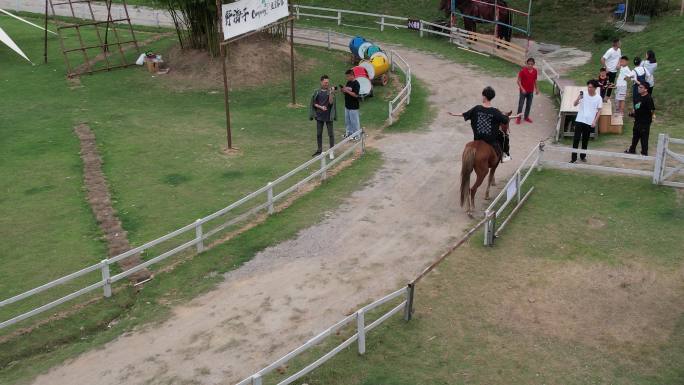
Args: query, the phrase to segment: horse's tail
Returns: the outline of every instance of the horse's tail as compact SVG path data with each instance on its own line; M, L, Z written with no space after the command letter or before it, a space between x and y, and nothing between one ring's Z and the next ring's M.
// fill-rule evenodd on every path
M474 168L475 160L475 155L476 151L474 146L466 145L462 157L461 183L460 190L460 204L462 208L465 201L469 199L470 189L470 176Z

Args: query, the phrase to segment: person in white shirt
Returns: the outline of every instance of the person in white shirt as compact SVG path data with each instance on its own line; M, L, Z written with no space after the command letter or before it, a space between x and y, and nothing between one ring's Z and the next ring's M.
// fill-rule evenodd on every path
M636 107L636 105L639 101L641 97L638 91L638 86L642 84L648 89L649 84L647 80L650 75L649 71L643 66L641 66L642 60L638 56L634 58L633 62L635 66L633 71L631 71L630 77L633 82L632 91L633 107Z
M618 68L619 61L622 55L620 48L621 44L619 39L614 39L612 43L612 47L609 48L602 57L601 60L602 67L606 68L608 72L608 78L610 83L614 85L619 66ZM609 99L610 95L611 97L612 89L608 88L606 95Z
M622 56L620 59L620 67L619 72L616 79L616 92L615 99L617 103L617 107L614 115L624 115L624 110L625 101L627 94L627 79L630 79L632 76L632 72L628 66L628 60L629 60L627 56Z
M657 68L657 63L656 56L653 50L648 50L646 53L646 59L641 62L641 66L645 68L648 72L650 76L647 76L648 88L648 95L652 95L653 90L655 83L654 74Z
M583 95L582 91L574 103L574 106L579 106L578 114L575 120L575 127L573 141L573 148L577 149L581 139L582 149L586 150L591 132L596 129L598 120L603 103L601 96L597 91L599 85L597 81L593 79L587 82L588 95ZM577 159L577 153L573 152L571 156L571 163L575 163ZM584 163L586 160L586 154L581 154L580 158Z

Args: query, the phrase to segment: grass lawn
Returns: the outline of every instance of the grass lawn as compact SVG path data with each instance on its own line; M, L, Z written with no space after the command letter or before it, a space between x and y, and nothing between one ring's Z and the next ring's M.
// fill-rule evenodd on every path
M548 170L533 174L531 181L537 190L491 249L483 246L481 233L452 255L416 287L414 319L406 324L398 315L368 334L366 356L358 357L355 344L298 383L320 384L645 384L673 385L684 383L684 290L682 283L684 239L679 228L684 218L684 200L681 193L673 189L653 186L648 179L561 172ZM333 341L292 365L284 376L274 374L267 383L279 381L329 349ZM337 344L350 335L344 333L333 338Z

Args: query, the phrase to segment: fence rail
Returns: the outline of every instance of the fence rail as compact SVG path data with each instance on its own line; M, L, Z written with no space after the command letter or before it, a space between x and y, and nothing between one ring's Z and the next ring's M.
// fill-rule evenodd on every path
M99 270L102 278L94 283L7 320L0 322L0 329L7 327L97 289L102 288L104 297L110 297L112 293L112 284L125 278L145 268L162 261L194 246L198 253L204 251L204 241L221 231L244 220L265 209L270 215L275 212L273 205L315 178L319 177L324 181L327 177L327 171L357 150L364 151L365 137L361 134L361 140L353 142L353 136L348 137L332 148L313 158L273 181L224 208L184 226L170 233L127 251L114 257L105 259L100 262L4 300L0 301L0 308L21 301ZM114 275L111 274L111 265L136 254L141 253L165 242L188 234L194 237L190 241L185 241L134 267ZM258 199L263 199L265 203L257 203L257 205L209 230L205 228L210 221L224 217L239 208ZM274 188L285 183L301 172L320 163L315 171L291 185L278 194L273 193ZM334 160L328 161L329 155L341 152Z
M494 55L515 64L523 64L527 55L527 48L496 37L492 35L471 32L457 27L445 26L419 19L420 25L419 33L422 38L426 34L448 37L450 42L466 50ZM375 19L374 23L379 26L380 31L384 31L386 26L401 29L408 29L406 22L410 19L405 17L321 7L308 6L293 4L294 13L297 18L306 17L328 20L335 20L338 25L342 25L343 15L356 15ZM406 23L402 24L393 23L387 20L398 20Z
M367 333L397 313L403 310L406 318L410 311L406 308L410 306L412 291L408 286L387 295L360 309L319 333L308 341L267 366L241 381L236 385L262 385L263 377L318 344L344 327L356 321L356 333L334 348L316 360L282 381L277 385L287 385L306 375L355 342L357 342L359 354L364 354L366 349L366 339ZM405 295L406 299L381 316L370 324L365 323L365 314L401 296Z

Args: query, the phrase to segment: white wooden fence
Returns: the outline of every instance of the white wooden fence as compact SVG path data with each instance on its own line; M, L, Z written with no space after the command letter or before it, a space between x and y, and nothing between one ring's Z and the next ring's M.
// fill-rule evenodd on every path
M675 187L684 188L684 153L678 153L671 149L671 145L684 145L684 139L669 138L668 134L659 134L655 156L645 156L620 152L575 149L568 147L546 145L542 142L533 148L513 175L507 182L502 190L485 210L484 243L489 246L493 245L495 239L525 202L534 190L534 185L528 188L523 196L524 185L533 169L545 166L562 169L599 171L616 174L651 177L654 184ZM592 163L577 162L569 163L571 153L583 154L592 156ZM610 164L595 164L594 158L605 158L623 161L622 165ZM563 160L550 159L555 154L564 154ZM515 205L510 211L506 211L510 203L516 201ZM632 162L630 166L623 163Z
M267 375L309 349L320 343L328 337L334 335L342 328L356 321L356 333L334 348L310 364L279 382L278 385L287 385L301 378L323 364L344 349L351 345L356 341L358 346L358 353L362 355L366 352L366 342L367 333L403 309L405 321L410 318L410 309L413 291L406 287L393 292L370 304L363 307L315 336L299 347L293 350L277 360L241 381L236 385L262 385L263 377ZM366 324L365 315L380 306L401 296L405 296L407 298L370 324Z
M328 150L306 162L280 177L224 208L163 236L111 258L104 259L99 263L87 267L7 299L0 301L0 308L21 301L99 270L102 278L87 286L7 320L0 322L0 329L7 327L102 287L105 298L112 296L112 284L123 279L136 272L193 247L198 254L205 249L204 241L220 232L237 224L264 210L270 215L275 212L275 204L318 176L323 182L327 177L327 171L358 149L363 153L365 146L365 137L361 135L361 140L353 142L353 134ZM170 247L160 254L128 270L112 275L111 265L134 255L145 251L169 241L179 239L182 244ZM315 171L290 185L289 184L294 177L314 166L318 167ZM231 217L240 207L245 211ZM339 154L332 160L328 160L329 154ZM183 242L183 237L192 236L192 239ZM210 223L216 226L209 230ZM284 189L276 193L278 187ZM247 207L251 203L255 207ZM215 220L221 223L215 225Z
M404 85L400 91L394 99L388 102L388 124L393 124L397 112L404 106L410 104L412 89L412 81L411 68L408 62L395 51L389 50L389 58L392 72L395 72L397 68L402 72L405 80ZM348 41L354 38L354 36L320 29L296 27L295 32L295 39L325 44L328 49L335 49L348 51ZM318 36L326 36L326 38L321 38ZM342 44L340 41L346 41Z
M422 38L425 34L430 34L449 38L450 42L465 50L486 56L493 55L522 66L527 54L527 48L506 41L489 35L472 32L456 27L442 25L418 19L420 25L418 32ZM401 29L408 29L408 23L409 18L405 17L348 10L293 4L294 13L296 18L307 17L328 20L334 20L339 26L343 25L343 15L350 15L361 16L375 19L374 23L378 25L380 31L384 31L386 27ZM354 27L367 28L369 27L350 25Z

